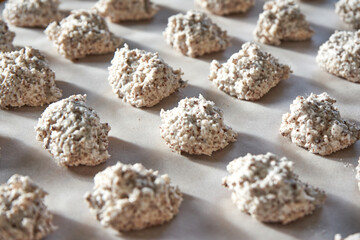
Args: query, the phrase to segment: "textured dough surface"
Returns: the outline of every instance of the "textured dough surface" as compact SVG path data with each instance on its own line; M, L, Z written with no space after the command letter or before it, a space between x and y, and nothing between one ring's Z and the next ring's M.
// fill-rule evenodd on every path
M63 95L60 89L55 86L55 73L50 68L44 56L41 55L39 51L30 47L26 47L19 50L10 52L0 52L0 108L28 106L41 106L58 100Z
M360 240L360 233L356 233L351 235L350 235L345 238L341 237L341 235L340 234L336 234L334 238L334 240Z
M198 98L186 98L181 100L175 108L166 111L162 109L160 113L162 124L160 127L160 132L161 136L172 150L178 153L185 152L198 155L203 154L211 156L212 152L225 148L230 142L236 141L237 133L223 123L223 113L219 108L215 106L214 102L206 100L201 94Z
M192 57L198 57L208 53L217 52L226 49L230 44L230 39L226 31L223 30L210 19L205 13L198 11L190 10L185 15L181 13L170 17L166 28L163 34L166 42L178 51L185 55Z
M214 14L219 15L228 15L234 13L243 13L247 11L254 5L255 1L253 0L195 0L196 3L203 8Z
M47 194L44 190L39 187L28 177L15 174L4 184L0 185L0 239L5 240L40 240L52 232L57 229L53 224L53 215L48 211L47 207L44 203L44 199Z
M15 37L15 33L9 30L8 26L5 21L4 21L0 19L0 51L10 51L15 50L13 45L13 41Z
M227 62L221 65L217 60L213 60L210 67L210 73L209 80L213 82L218 88L226 93L239 99L251 100L253 101L259 99L282 80L288 79L291 72L290 67L279 63L278 60L269 53L260 50L259 46L253 43L248 42L242 45L242 49L237 53L233 54Z
M109 68L109 82L112 87L114 93L120 98L134 106L139 107L150 107L155 105L168 96L177 90L186 86L186 82L181 79L182 74L181 69L175 70L166 63L158 55L158 53L152 53L137 49L130 50L126 44L123 48L117 50Z
M335 11L336 13L344 23L348 24L354 28L355 29L359 29L360 27L360 0L339 0L335 5Z
M276 0L265 2L263 9L265 10L260 14L254 34L256 40L262 43L274 45L280 45L282 41L301 41L306 40L311 38L314 33L305 17L301 12L299 7L294 0Z
M46 28L45 33L57 49L60 54L67 58L72 60L82 58L88 55L97 54L102 54L114 52L116 48L120 46L123 40L112 33L109 30L105 20L93 11L81 10L73 10L71 14L60 22L53 22Z
M348 147L356 142L359 137L359 126L342 118L337 108L332 105L337 101L335 99L330 97L326 92L318 95L312 93L307 98L300 96L297 97L290 106L290 113L283 114L280 132L283 136L287 137L294 143L301 147L308 149L310 152L322 155L328 155L340 150Z
M66 14L58 9L60 2L57 0L8 0L3 11L3 16L9 24L21 27L46 27L50 23L54 21L60 21Z
M354 82L360 82L360 29L354 32L350 31L337 31L330 36L329 40L320 46L316 59L316 61L321 68L334 75L348 80Z
M277 156L271 153L263 155L255 155L247 154L246 156L238 158L228 164L227 171L231 174L223 179L223 185L232 191L232 200L240 210L249 214L256 219L263 222L279 223L286 224L313 213L316 208L321 206L325 200L326 196L323 191L310 185L303 183L293 171L293 163L284 157L279 159Z
M178 187L171 185L169 175L159 175L157 171L149 170L139 163L132 165L126 165L119 162L115 165L107 168L103 171L97 174L94 179L95 185L92 193L86 193L85 198L91 211L103 226L112 228L119 231L125 231L138 230L165 223L169 221L178 213L180 205L183 199L182 194Z
M108 145L108 133L111 129L107 123L100 123L100 118L94 110L86 105L86 95L74 95L67 98L63 99L48 106L42 114L35 129L37 133L36 139L43 144L44 149L48 150L60 166L75 166L82 165L93 166L105 162L110 156L107 151Z
M122 1L116 0L100 0L94 5L93 9L101 16L104 17L108 17L111 21L116 23L118 22L132 20L143 20L151 18L158 12L159 8L149 0L120 0Z

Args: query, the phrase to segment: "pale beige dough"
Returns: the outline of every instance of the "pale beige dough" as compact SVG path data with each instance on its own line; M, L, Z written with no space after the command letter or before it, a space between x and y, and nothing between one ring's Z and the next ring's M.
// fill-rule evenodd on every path
M4 184L0 185L0 240L39 240L44 238L57 228L53 225L53 215L49 211L43 200L47 194L43 189L39 187L28 177L15 174Z
M335 99L330 97L326 92L318 95L311 93L309 97L298 96L290 106L290 112L283 115L279 133L288 138L294 143L301 147L305 148L311 152L321 155L329 155L335 152L348 147L356 142L359 138L360 129L357 124L344 120L341 116L337 108L332 105L337 101Z
M212 152L225 148L230 143L236 141L237 136L237 132L233 131L230 127L226 126L223 121L223 113L219 108L215 106L214 102L206 100L201 94L198 98L186 98L180 101L177 107L166 111L162 109L160 114L162 123L160 127L160 132L161 136L172 150L178 153L184 152L198 155L202 154L211 156Z
M9 30L8 26L5 21L4 21L0 19L0 50L1 52L6 51L10 51L15 50L13 45L13 41L15 37L15 33Z
M115 165L107 168L96 175L94 179L95 185L92 193L86 193L85 198L91 212L95 215L97 219L103 226L112 228L118 231L125 231L138 230L162 224L169 221L178 213L180 205L183 199L182 194L179 188L170 184L170 179L168 175L159 175L157 171L149 170L139 163L132 165L126 165L119 162Z
M111 21L116 23L118 22L132 20L140 20L149 19L153 17L157 13L159 9L152 1L148 0L100 0L94 5L93 9L101 16L104 17L108 17Z
M233 54L227 62L221 65L217 60L213 60L210 67L210 71L209 80L213 82L219 89L236 98L241 99L254 101L259 99L282 80L288 79L291 71L289 66L279 63L278 60L269 53L260 50L259 46L253 43L248 42L243 44L242 49L237 53Z
M163 34L166 42L178 51L185 55L192 57L198 57L208 53L217 52L226 49L230 44L230 39L226 31L223 30L210 19L205 13L199 11L189 10L185 15L181 13L170 17L166 28Z
M10 52L0 52L0 108L28 106L41 106L58 100L63 95L60 89L55 86L55 73L50 68L44 56L37 50L30 47L26 47L19 50Z
M8 0L3 11L3 16L9 24L21 27L46 27L50 23L54 21L60 21L67 14L63 11L59 11L59 6L60 2L57 0Z
M83 10L73 10L70 15L59 22L53 22L46 28L45 33L57 49L60 54L69 59L73 60L82 58L88 55L109 53L114 52L116 48L120 46L123 40L109 31L106 21L100 16L93 11Z
M228 15L234 13L243 13L247 11L254 5L255 1L256 0L195 0L195 3L205 9L214 14L219 15Z
M254 34L256 40L262 43L274 45L280 45L282 41L301 41L306 40L311 38L314 33L305 17L305 15L301 13L300 9L297 3L293 0L276 0L265 2L263 9L265 10L260 14Z
M232 193L232 200L240 210L263 222L287 224L291 222L313 213L316 208L321 206L325 200L326 196L324 191L307 184L298 179L298 175L293 172L293 162L289 161L286 157L280 158L270 152L264 155L253 155L249 153L246 156L235 159L228 164L227 171L231 174L223 179L223 185L229 189Z
M98 114L90 107L86 106L86 95L74 95L67 98L63 99L48 106L42 114L35 129L37 134L36 138L42 145L53 157L59 165L68 167L81 165L94 166L104 162L110 157L107 150L108 146L108 133L111 127L106 123L101 123Z
M356 233L351 235L350 235L344 238L339 234L336 234L334 238L334 240L360 240L360 233Z
M360 27L360 0L339 0L335 5L335 11L336 13L344 23L348 24L354 28L355 29L359 29Z
M123 48L117 50L109 68L109 82L112 87L113 91L120 98L134 106L139 107L150 107L155 105L168 96L177 90L186 86L186 82L181 79L182 71L179 69L175 70L161 59L157 53L145 52L147 51L136 49L130 50L126 44Z
M329 40L320 46L316 59L316 61L321 68L334 75L343 78L352 82L360 82L360 30L355 31L337 31L330 36Z

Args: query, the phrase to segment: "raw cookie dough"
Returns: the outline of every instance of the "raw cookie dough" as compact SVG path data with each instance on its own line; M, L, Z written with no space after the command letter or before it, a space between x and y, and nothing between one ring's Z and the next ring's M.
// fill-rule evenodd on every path
M91 211L103 226L112 228L119 231L125 231L138 230L165 223L169 221L178 213L180 205L183 199L182 194L178 187L170 185L170 178L166 175L159 175L157 171L149 170L139 163L132 165L126 165L119 162L115 165L107 168L103 171L97 174L94 179L95 184L93 192L85 194L85 198Z
M186 98L180 101L177 107L167 111L161 110L160 114L162 123L160 130L161 137L165 140L167 145L174 151L178 153L185 152L198 155L203 154L211 156L212 152L225 148L230 142L236 141L237 133L223 123L223 112L211 101L207 101L201 94L198 98Z
M210 67L210 73L209 80L214 82L215 85L221 90L232 96L236 97L239 99L251 100L253 101L259 99L282 80L288 79L291 72L290 67L279 63L278 60L269 53L260 50L259 46L253 43L248 42L242 45L242 49L237 53L233 54L227 62L221 65L217 60L213 60Z
M192 57L198 57L208 53L217 52L226 49L230 44L230 39L226 31L224 31L209 18L205 13L198 11L190 10L185 15L180 13L169 18L167 27L163 34L166 42L178 51L185 55Z
M290 113L283 114L280 132L283 136L290 138L291 141L299 146L307 149L312 153L323 155L327 155L348 147L356 142L359 138L359 126L342 118L337 108L332 105L337 101L324 92L324 93L317 95L312 93L306 98L302 96L297 97L290 106Z
M316 61L320 67L324 69L330 73L334 75L348 80L352 82L360 82L360 30L354 32L350 31L337 31L330 36L329 40L320 46L316 59Z
M0 185L0 239L5 240L40 240L52 232L57 229L53 224L53 215L48 211L47 207L44 203L44 199L47 194L44 190L39 187L28 177L15 174L4 184Z
M50 24L46 29L45 32L48 37L54 44L60 54L67 58L72 60L82 58L87 55L98 54L103 54L113 52L124 41L110 32L104 19L92 11L82 10L73 10L69 16L63 19L60 23L54 22Z
M350 25L355 29L359 29L360 27L360 0L339 0L335 5L335 11L336 13L344 23L346 23Z
M41 106L56 101L61 98L62 94L61 90L55 86L55 73L50 68L46 61L44 56L41 55L39 51L30 47L26 47L19 50L10 52L0 52L0 108L28 106Z
M336 234L334 238L334 240L360 240L360 233L356 233L356 234L349 235L348 237L344 238L342 238L340 234Z
M311 38L314 33L305 17L301 12L299 7L294 0L276 0L272 1L265 2L263 9L265 10L260 14L254 34L256 40L262 43L274 45L280 45L282 41L301 41L306 40Z
M246 156L238 158L228 164L227 169L230 175L223 178L223 185L232 191L232 200L240 210L249 214L256 219L263 222L278 223L287 224L291 222L313 213L316 208L321 206L325 200L326 196L324 191L318 189L299 180L298 175L293 172L293 163L285 157L279 159L276 155L269 153L265 155L252 155L248 153Z
M182 73L180 69L176 70L173 69L160 58L159 58L158 53L152 53L137 49L129 50L128 45L126 45L122 48L117 50L112 61L111 60L112 65L109 69L109 82L112 87L113 91L120 98L134 106L139 107L149 107L153 106L180 88L185 87L186 83L181 78Z
M9 30L8 26L5 21L4 21L0 19L0 52L6 51L10 51L15 50L13 44L13 40L15 37L15 33Z
M241 12L242 13L248 11L248 9L254 5L255 1L256 0L195 0L196 3L203 8L206 9L212 13L218 15L228 15L233 13L237 13Z
M81 165L94 166L104 162L110 157L107 150L108 146L108 133L111 129L107 123L100 123L100 118L94 110L86 105L86 95L74 95L67 98L63 99L48 106L42 114L35 129L37 133L36 139L41 142L44 148L47 149L60 166L76 166Z
M54 21L59 21L65 16L64 12L60 11L58 7L60 3L58 0L8 0L3 11L3 16L9 24L21 27L46 27L50 23Z
M151 18L158 12L159 8L149 0L100 0L94 5L93 9L101 16L104 17L108 17L111 21L116 23L118 22L132 20L142 20Z

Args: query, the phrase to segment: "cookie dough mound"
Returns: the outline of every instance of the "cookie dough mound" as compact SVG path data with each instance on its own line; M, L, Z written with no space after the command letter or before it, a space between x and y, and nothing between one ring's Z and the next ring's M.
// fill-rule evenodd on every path
M178 153L185 152L198 155L203 154L211 156L212 152L225 148L230 142L236 141L237 133L223 123L223 112L211 101L207 101L201 94L198 98L185 98L178 103L178 107L165 111L162 109L160 114L162 122L160 129L161 136L172 150Z
M60 23L54 22L47 27L45 31L48 37L54 44L60 54L67 58L72 60L82 58L87 55L98 54L103 54L113 52L122 42L122 40L109 31L108 27L104 19L92 11L80 10L72 11L70 15L62 20Z
M360 1L358 0L339 0L335 5L335 11L336 13L344 23L346 23L350 25L355 29L359 29L360 27Z
M186 83L181 78L182 73L180 69L176 70L173 69L160 58L159 58L158 53L152 53L137 49L130 50L126 44L123 48L116 51L112 61L112 65L109 69L109 82L112 87L113 91L120 98L134 106L139 107L150 107L155 105L168 96L180 88L185 87Z
M192 57L198 57L208 53L217 52L226 49L230 44L230 39L226 31L224 31L209 18L205 13L198 11L191 10L186 13L186 15L180 14L175 15L169 18L167 27L163 34L166 42L178 51L185 55Z
M0 108L28 106L41 106L58 100L62 95L62 91L55 86L55 73L50 68L46 61L44 56L41 55L39 51L30 47L26 47L17 51L7 52L0 52L0 67L1 71L0 76Z
M54 21L59 21L64 17L64 13L59 10L59 6L60 2L57 0L8 0L3 11L3 15L5 19L9 24L21 27L46 27L50 23Z
M242 13L247 12L249 8L253 6L255 2L254 0L195 0L196 3L200 6L214 14L219 15L228 15L234 13Z
M15 33L9 30L8 25L4 21L0 19L0 52L6 51L10 51L14 50L13 42L14 36L15 38Z
M348 237L344 238L342 238L340 234L336 234L334 238L334 240L360 240L360 233L356 233L356 234L349 235Z
M288 79L291 72L290 67L279 63L278 60L269 53L261 51L259 46L253 43L248 42L242 45L242 49L237 53L233 54L227 62L221 65L218 61L213 60L210 67L210 73L209 80L214 82L217 87L221 90L232 96L242 99L253 101L259 99L282 80Z
M47 194L44 190L39 187L28 177L15 174L4 184L0 185L0 239L13 240L40 240L52 232L57 229L53 224L53 215L48 211L47 207L44 203L44 199Z
M122 1L116 0L99 0L93 8L100 16L104 17L108 17L111 21L116 23L118 22L132 20L143 20L152 18L158 11L158 7L149 0L120 0Z
M265 10L259 16L256 28L254 32L255 38L258 41L262 43L274 45L279 45L283 41L301 41L306 40L311 38L314 33L305 17L301 12L299 7L294 0L273 0L265 3L263 9Z
M330 36L329 40L320 46L316 59L319 66L324 69L328 72L334 75L345 79L352 82L360 82L360 30L354 32L350 31L337 31L332 35Z
M108 146L108 133L111 129L107 123L100 123L100 118L94 110L86 105L86 95L74 95L67 98L63 99L48 106L42 114L35 129L37 133L36 139L42 143L44 148L50 152L59 165L64 166L76 166L81 165L94 166L104 162L110 157L107 150Z
M255 155L247 154L246 156L235 159L227 165L227 171L231 174L223 179L223 185L232 191L232 200L240 210L249 214L256 219L263 222L287 224L291 222L313 213L316 208L321 206L325 200L326 196L324 192L299 180L298 175L293 172L293 163L284 157L279 159L277 156L271 153L263 155Z
M348 147L357 141L359 137L359 126L342 118L337 108L332 105L337 101L330 97L326 92L318 95L312 93L309 97L298 96L290 106L290 113L283 114L280 132L283 136L290 138L291 141L301 147L308 149L310 152L322 155L327 155Z
M103 226L112 228L119 231L125 231L138 230L165 223L169 221L178 213L180 205L183 199L179 188L171 185L169 175L159 175L157 171L149 170L139 163L132 165L126 165L119 162L115 165L107 168L103 171L97 174L94 179L95 185L92 193L86 193L85 198L91 211Z

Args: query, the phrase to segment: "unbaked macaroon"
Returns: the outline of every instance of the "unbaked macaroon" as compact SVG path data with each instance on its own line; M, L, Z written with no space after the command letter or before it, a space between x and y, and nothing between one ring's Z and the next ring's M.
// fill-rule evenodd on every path
M223 123L223 114L220 108L216 107L214 102L206 100L200 93L199 98L187 98L180 100L177 107L166 111L162 109L160 113L162 124L160 127L160 132L161 136L172 150L178 153L185 152L191 154L200 155L202 154L210 156L213 152L224 148L230 143L236 141L237 137L237 133Z
M259 99L264 95L272 88L276 86L280 81L288 79L291 71L289 66L279 63L278 60L269 53L262 51L258 45L253 43L248 42L242 45L242 49L237 53L233 54L227 62L221 65L217 60L213 60L210 66L210 71L209 80L213 82L219 89L236 98L241 99L254 101Z
M287 224L312 213L315 209L323 204L326 198L324 191L303 182L299 179L298 175L293 172L293 162L289 161L286 157L280 158L270 152L264 155L253 155L249 153L246 156L235 159L228 164L227 171L231 174L223 179L223 185L232 192L232 200L240 210L250 215L254 218L262 222L277 223Z
M334 75L345 79L352 82L360 82L360 30L355 31L337 31L330 36L329 40L320 46L316 59L316 61L321 68Z
M111 127L106 123L101 123L98 114L92 108L87 106L86 101L86 95L74 95L49 105L42 114L35 129L37 134L36 139L41 142L44 149L48 150L55 160L59 165L68 167L81 165L94 166L104 162L111 156L108 153L108 133Z
M0 185L0 239L5 240L38 240L42 239L57 229L53 224L53 215L47 208L44 202L44 199L47 194L43 189L38 186L28 177L15 174L4 184Z
M266 2L263 7L264 11L260 14L254 34L256 40L262 43L274 45L280 45L282 41L301 41L306 40L311 38L314 32L311 28L309 23L306 19L304 14L302 14L298 5L294 0L275 0Z
M55 73L50 68L44 56L37 50L30 47L26 47L19 50L8 52L0 52L0 108L30 106L41 106L56 101L61 98L62 94L61 90L55 86Z
M143 20L152 18L158 11L159 9L152 1L148 0L100 0L94 5L93 9L102 17L107 17L113 22L117 23L117 22L133 20Z
M354 233L356 234L352 234L344 238L339 234L336 234L334 238L334 240L360 240L360 233Z
M208 53L217 52L226 49L230 44L230 39L226 31L223 30L217 25L203 12L193 10L189 10L185 15L181 13L170 17L166 28L163 34L166 42L178 51L185 55L192 57L198 57Z
M46 27L50 23L54 21L60 21L66 15L64 11L59 11L59 0L8 0L3 11L3 16L9 24L21 27Z
M234 13L243 13L249 10L249 8L253 6L255 2L255 0L195 0L195 3L205 9L214 14L219 15L228 15Z
M0 50L1 52L6 51L10 51L15 50L13 45L13 41L15 37L15 33L9 30L8 26L6 22L0 19Z
M292 142L301 147L308 149L311 153L315 153L321 155L329 155L335 152L348 147L356 142L359 138L360 129L358 125L352 122L344 120L341 116L337 108L333 104L337 101L325 92L319 95L311 93L309 97L298 96L290 106L290 112L283 115L280 129L280 133L291 140Z
M336 13L344 23L349 24L352 28L356 29L360 29L360 0L339 0L335 5L335 11Z
M73 10L71 14L60 22L53 22L46 28L45 33L57 49L60 54L69 59L73 60L82 58L88 55L109 53L114 52L116 48L120 46L123 40L110 32L106 22L101 16L97 15L94 11L82 10Z
M85 195L85 198L91 211L104 227L110 227L120 232L127 231L138 230L162 224L169 221L178 213L180 205L183 199L182 194L178 187L171 185L169 175L159 175L157 171L147 169L141 164L127 165L119 162L115 165L107 168L96 175L94 179L95 185L92 192Z
M181 77L183 73L180 69L175 70L161 59L157 53L146 52L146 51L137 49L129 50L128 46L126 43L123 48L117 50L109 68L109 77L108 79L114 93L120 98L134 106L139 107L152 107L177 90L186 86L186 82L183 81Z

